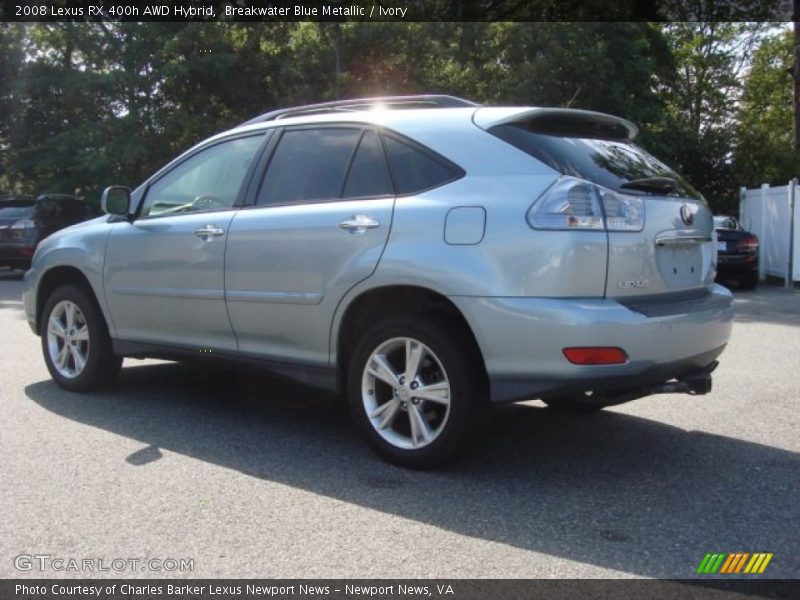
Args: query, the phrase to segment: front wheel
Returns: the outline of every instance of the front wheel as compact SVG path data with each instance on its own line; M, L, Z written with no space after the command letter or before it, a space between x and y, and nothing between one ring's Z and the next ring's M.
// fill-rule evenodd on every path
M106 324L96 300L82 288L72 285L66 285L56 289L47 300L44 306L41 335L42 347L46 365L54 381L64 389L82 392L97 388L112 381L119 371L123 359L113 354Z
M352 415L370 446L384 459L400 466L417 469L432 468L456 457L468 438L476 417L486 400L484 370L474 342L455 324L420 316L394 318L378 324L361 336L351 360L348 376L348 397Z

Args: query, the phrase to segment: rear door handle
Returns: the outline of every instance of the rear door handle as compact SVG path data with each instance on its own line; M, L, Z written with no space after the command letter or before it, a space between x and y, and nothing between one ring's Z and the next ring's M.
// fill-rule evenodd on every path
M339 224L339 228L354 234L361 234L365 233L367 229L371 229L379 227L380 223L377 219L372 218L366 215L355 215L350 219L343 220Z
M207 225L194 231L194 235L201 238L205 241L212 241L215 237L224 236L225 230L215 225Z

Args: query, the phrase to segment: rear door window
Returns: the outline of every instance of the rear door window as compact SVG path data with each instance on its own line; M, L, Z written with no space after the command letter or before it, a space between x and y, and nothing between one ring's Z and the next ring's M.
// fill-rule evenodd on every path
M270 161L257 200L258 205L290 204L339 199L342 195L347 174L363 132L361 128L328 127L324 128L288 130L284 132Z

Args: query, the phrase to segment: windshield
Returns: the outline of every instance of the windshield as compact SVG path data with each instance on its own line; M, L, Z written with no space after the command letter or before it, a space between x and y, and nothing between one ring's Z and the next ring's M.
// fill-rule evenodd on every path
M674 171L641 148L626 139L608 139L593 137L579 137L567 135L555 135L538 132L525 123L498 125L488 130L493 134L536 158L562 174L581 178L622 193L652 194L701 199L701 195ZM674 179L675 186L653 185L651 190L640 180L659 179ZM622 185L634 181L640 182L635 190L627 189Z

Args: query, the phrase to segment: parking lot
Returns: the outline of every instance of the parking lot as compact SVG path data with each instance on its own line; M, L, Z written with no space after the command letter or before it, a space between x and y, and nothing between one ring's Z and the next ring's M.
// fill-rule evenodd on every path
M87 395L67 393L52 384L40 355L39 339L31 333L22 313L20 275L0 270L0 510L0 577L152 576L189 577L481 577L504 578L573 577L691 577L706 552L774 552L764 577L800 578L800 292L764 285L754 292L735 292L737 317L731 341L715 374L714 391L706 396L661 395L584 416L552 413L537 402L499 407L471 455L447 470L424 473L407 471L382 463L358 440L341 400L260 372L127 359L118 385L109 391ZM14 557L38 554L70 559L193 559L192 572L83 572L18 570Z

